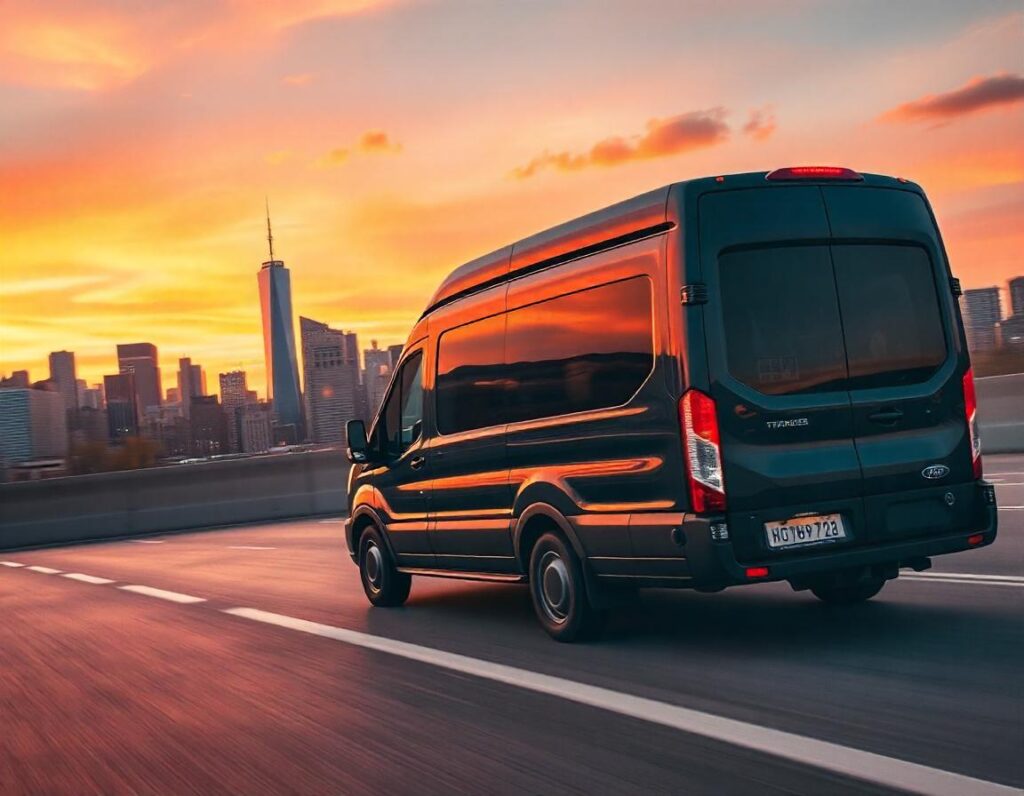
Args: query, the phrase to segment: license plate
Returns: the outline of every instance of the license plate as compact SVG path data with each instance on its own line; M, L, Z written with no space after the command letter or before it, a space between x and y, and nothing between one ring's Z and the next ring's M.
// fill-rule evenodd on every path
M766 522L764 525L768 546L773 549L787 548L797 546L820 544L841 540L847 538L841 514L829 514L827 515L811 515L791 518L786 520Z

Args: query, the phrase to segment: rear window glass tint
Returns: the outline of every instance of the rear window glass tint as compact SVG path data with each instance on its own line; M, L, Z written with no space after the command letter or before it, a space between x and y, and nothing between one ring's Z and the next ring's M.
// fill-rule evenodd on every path
M945 360L947 351L931 262L925 250L911 246L846 245L832 247L849 367L849 389L857 389L918 383L927 380Z
M719 257L719 274L728 367L734 378L764 394L781 395L819 390L842 389L847 375L840 316L832 267L827 246L769 248L728 253Z

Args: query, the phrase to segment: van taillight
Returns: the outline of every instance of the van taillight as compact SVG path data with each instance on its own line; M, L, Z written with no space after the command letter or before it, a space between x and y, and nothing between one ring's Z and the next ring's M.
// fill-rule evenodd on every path
M977 414L977 402L972 368L968 368L963 377L963 390L966 420L968 426L972 460L973 476L976 480L982 477L982 470L981 443L978 427Z
M714 399L695 389L689 389L680 399L679 410L692 510L699 513L725 511L726 503L719 430Z
M864 176L853 170L845 167L821 166L796 166L776 169L768 173L766 179L772 181L817 180L862 181Z

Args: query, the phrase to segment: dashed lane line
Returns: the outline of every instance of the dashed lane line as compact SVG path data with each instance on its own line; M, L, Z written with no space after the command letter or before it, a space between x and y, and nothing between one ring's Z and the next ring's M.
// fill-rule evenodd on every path
M222 609L230 615L325 638L555 697L700 736L893 789L935 796L959 796L969 793L979 796L1009 796L1020 791L1003 785L837 744L582 683L428 647L250 608Z
M165 542L165 540L136 539L130 540L132 543L141 544L161 544Z
M115 581L105 578L90 575L82 573L64 573L62 577L86 583L98 585L102 585L114 583Z
M915 576L928 579L965 579L999 581L1006 581L1024 584L1024 576L995 575L975 573L954 573L938 571L925 571L927 572L915 573Z
M901 575L899 580L926 582L941 584L978 585L984 586L1005 587L1024 588L1024 583L1008 581L999 581L984 579L954 578L928 578L915 574L913 575Z
M18 568L26 566L22 563L11 561L0 561L0 565L7 567L14 568Z
M116 588L126 591L153 597L177 603L185 604L206 602L205 598L197 597L191 595L140 585L124 585Z
M228 546L227 549L242 550L253 550L258 551L273 550L277 549L276 547L266 546L242 545L236 545L234 546Z
M34 565L32 566L28 566L27 569L36 572L44 574L60 574L61 570L43 566Z

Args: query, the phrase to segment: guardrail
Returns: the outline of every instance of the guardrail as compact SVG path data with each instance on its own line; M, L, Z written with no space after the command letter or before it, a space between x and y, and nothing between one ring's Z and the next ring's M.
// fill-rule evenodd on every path
M1024 452L1024 374L1009 374L1011 375L984 377L976 379L976 389L978 401L978 413L983 453L1007 453Z
M342 513L346 510L346 484L349 465L343 452L332 450L170 466L0 485L0 549L52 544L308 516Z
M0 485L0 549L51 544L338 513L346 511L346 483L349 465L341 451L332 450L173 466ZM978 378L979 419L984 453L1024 452L1024 374Z

